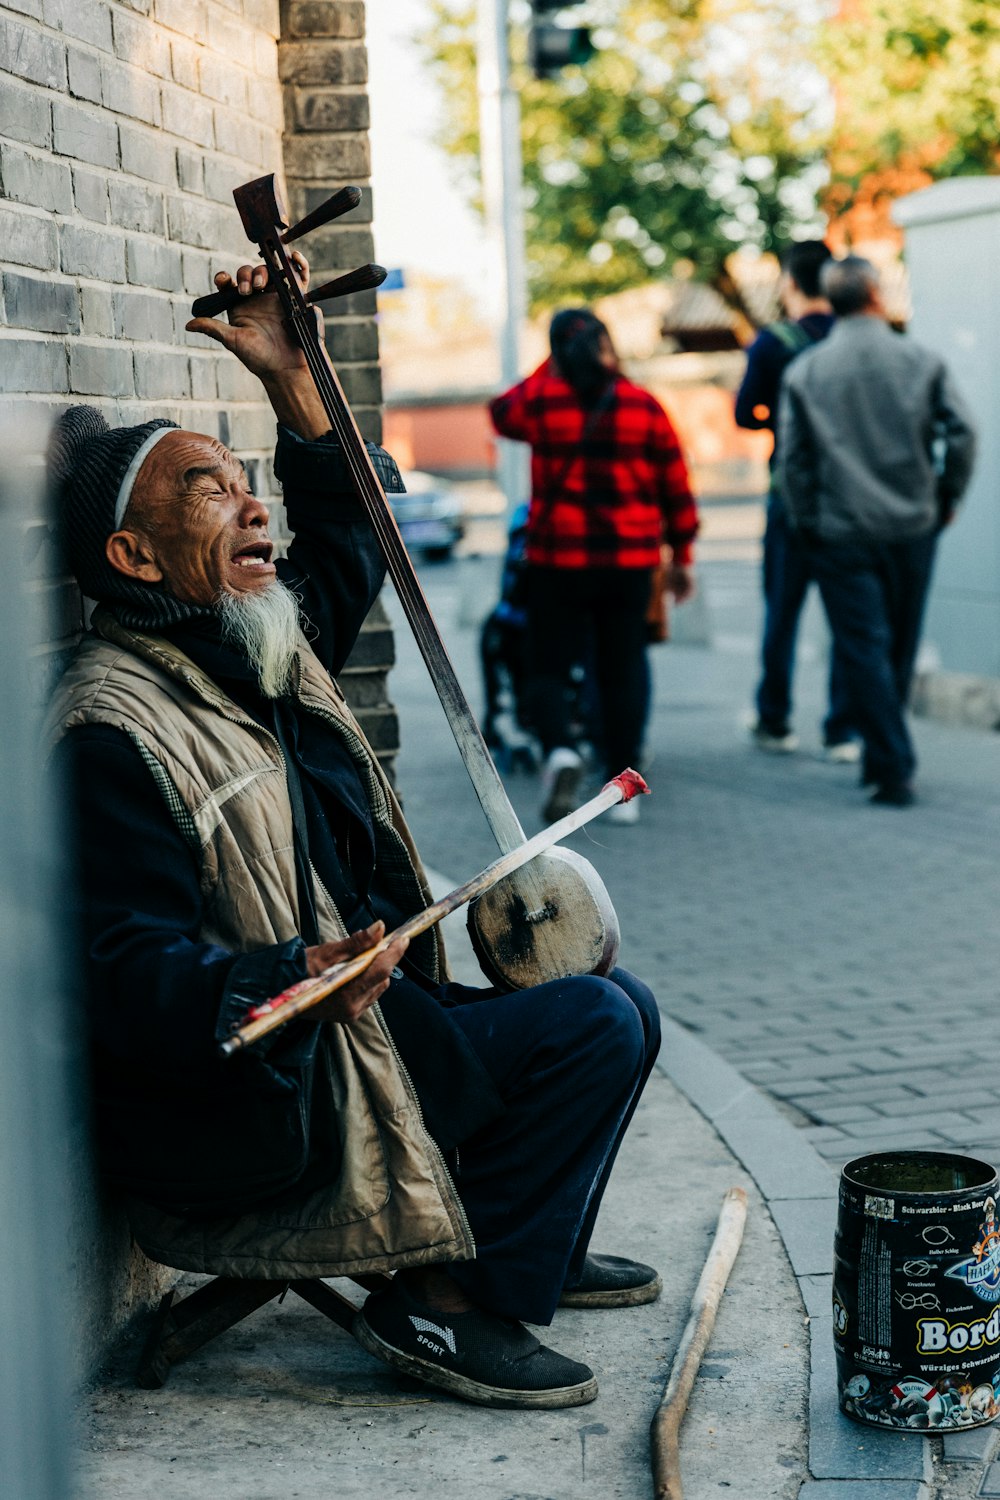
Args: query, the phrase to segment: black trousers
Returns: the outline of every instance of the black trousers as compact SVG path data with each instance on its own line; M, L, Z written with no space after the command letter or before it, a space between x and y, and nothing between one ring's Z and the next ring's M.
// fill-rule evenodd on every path
M864 774L873 783L892 785L907 784L915 771L916 759L905 716L937 545L937 532L916 539L894 542L857 539L848 543L815 542L809 546L810 560L846 676L851 716L864 740Z
M616 969L606 978L576 977L517 992L499 994L451 984L441 988L452 1019L462 1031L488 1071L505 1107L503 1114L458 1146L456 1182L477 1246L476 1260L448 1265L449 1273L478 1304L494 1313L538 1324L550 1323L563 1288L579 1278L600 1204L619 1148L657 1054L660 1040L659 1012L650 990L625 970Z
M573 666L581 662L593 669L598 701L600 751L610 777L639 761L649 702L645 617L650 593L652 570L608 567L577 569L529 566L525 572L528 619L528 697L530 717L546 753L572 743L569 726L571 698L570 673Z

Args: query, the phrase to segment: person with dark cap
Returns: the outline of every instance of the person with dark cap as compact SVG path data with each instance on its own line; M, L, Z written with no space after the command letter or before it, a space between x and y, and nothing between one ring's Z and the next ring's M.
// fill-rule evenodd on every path
M595 1398L592 1370L544 1346L518 1320L547 1324L559 1306L616 1307L654 1300L661 1284L652 1267L588 1251L601 1194L659 1046L658 1010L648 988L622 969L506 994L449 983L438 931L389 945L360 978L281 1031L225 1062L217 1048L257 1003L363 949L430 901L426 879L394 794L334 681L382 584L384 565L311 378L259 267L237 272L241 301L227 323L198 318L187 327L218 340L260 378L279 422L276 464L294 537L286 558L275 560L266 507L252 495L242 465L218 440L160 421L111 430L96 410L75 406L60 418L49 459L69 560L82 588L99 606L55 696L50 724L55 756L75 790L80 900L100 1153L106 1178L124 1192L136 1241L156 1261L209 1274L277 1279L396 1271L389 1289L370 1296L354 1327L363 1347L398 1369L476 1403L521 1407L569 1407ZM402 488L390 456L371 449L385 488Z
M571 671L583 656L592 665L599 706L599 750L609 777L640 761L649 700L647 615L653 580L665 541L673 553L665 584L678 602L690 598L695 588L692 559L699 518L681 448L668 416L653 395L623 376L608 329L590 309L580 307L557 312L550 325L550 357L528 377L492 401L489 411L498 434L531 444L531 492L524 557L525 594L528 613L529 715L544 750L542 817L552 822L573 809L584 767L570 731ZM613 809L607 820L631 824L639 817L636 800Z
M771 474L763 549L763 584L765 617L762 646L762 673L756 695L756 718L751 731L754 742L762 751L793 753L800 743L792 728L792 682L799 621L812 579L807 554L790 528L776 478L777 447L770 456ZM748 348L745 375L735 401L735 420L740 427L768 431L776 438L780 389L785 372L795 358L828 335L835 319L818 281L823 267L833 256L824 241L806 240L791 245L781 257L782 275L778 292L787 318L767 325ZM835 641L831 648L827 713L822 728L825 759L835 764L856 764L860 757L857 731L849 711L845 670Z

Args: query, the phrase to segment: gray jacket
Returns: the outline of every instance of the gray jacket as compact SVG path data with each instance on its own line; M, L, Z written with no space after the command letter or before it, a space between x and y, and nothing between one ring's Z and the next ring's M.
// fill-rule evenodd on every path
M968 484L974 458L975 431L941 357L908 338L897 335L879 316L857 315L839 320L826 340L797 358L784 377L779 417L778 481L791 525L828 541L912 539L932 531Z

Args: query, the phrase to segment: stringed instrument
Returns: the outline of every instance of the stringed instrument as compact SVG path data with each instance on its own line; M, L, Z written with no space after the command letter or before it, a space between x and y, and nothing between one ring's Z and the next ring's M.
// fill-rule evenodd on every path
M276 294L302 351L361 503L372 526L405 615L426 664L467 771L501 854L508 855L526 843L524 834L444 646L363 439L326 350L314 307L320 301L379 285L387 273L371 264L310 292L304 291L287 247L294 239L354 208L361 199L358 188L345 188L289 229L273 174L238 187L233 194L247 236L257 247L268 272L268 285L255 295ZM472 943L485 975L501 989L525 988L572 975L608 973L616 961L620 939L618 921L607 890L592 866L573 850L550 848L485 890L470 906L468 922ZM234 287L196 300L191 311L195 317L213 316L236 306L241 299Z
M370 948L350 958L333 964L317 975L298 982L249 1011L244 1020L218 1048L221 1055L227 1058L295 1019L365 972L377 957L403 936L408 939L426 931L462 906L477 899L532 860L612 806L649 792L644 780L635 771L627 770L607 783L596 797L500 858L478 874L410 918Z

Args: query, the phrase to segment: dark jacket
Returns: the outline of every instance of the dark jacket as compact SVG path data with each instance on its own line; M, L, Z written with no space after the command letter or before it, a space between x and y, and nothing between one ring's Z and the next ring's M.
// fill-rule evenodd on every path
M940 355L891 330L881 317L860 314L841 318L825 342L801 355L786 373L782 388L778 445L778 482L790 523L802 531L831 542L912 540L930 534L959 499L971 477L976 436L969 414Z
M831 314L813 313L794 323L774 324L762 329L747 351L747 366L735 403L735 419L738 426L752 430L766 429L776 435L781 381L787 366L802 352L828 335L835 320ZM785 329L800 334L801 338L797 340L786 336Z

